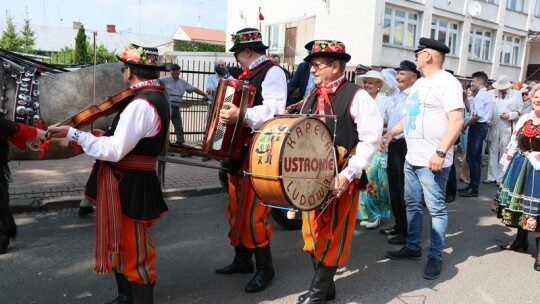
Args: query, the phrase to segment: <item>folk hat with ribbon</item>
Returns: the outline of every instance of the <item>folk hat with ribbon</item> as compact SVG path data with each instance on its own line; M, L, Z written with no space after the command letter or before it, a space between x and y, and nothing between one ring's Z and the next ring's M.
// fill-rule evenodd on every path
M126 64L132 65L138 67L153 70L165 70L165 66L158 65L158 49L154 47L143 47L132 43L125 47L121 54L121 56L117 56L118 59Z
M237 49L250 48L263 48L267 50L268 46L264 45L262 41L262 37L261 33L258 29L254 28L244 28L231 35L231 39L233 43L233 47L229 51L234 53Z
M495 89L500 90L505 90L511 87L512 84L511 83L509 80L507 75L499 75L496 81L492 85Z
M366 72L366 74L360 75L356 77L356 84L363 86L364 79L367 78L377 79L381 81L382 82L382 86L380 90L382 92L384 92L390 88L390 87L383 76L381 72L373 70L369 70L371 71Z
M345 46L343 42L332 40L314 40L305 45L305 47L309 53L304 59L304 61L308 62L312 60L313 58L322 57L332 58L338 60L343 60L347 62L351 59L351 55L347 54L345 50Z

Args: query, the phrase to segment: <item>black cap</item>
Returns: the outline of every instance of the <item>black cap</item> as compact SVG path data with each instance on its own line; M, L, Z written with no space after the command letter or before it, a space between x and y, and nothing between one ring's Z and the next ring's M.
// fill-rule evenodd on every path
M417 78L420 78L421 76L420 72L417 69L417 68L416 64L408 60L403 60L402 62L401 60L399 67L395 68L396 71L405 70L414 72L417 76Z
M444 54L450 53L450 49L442 42L434 39L428 38L424 38L424 37L419 39L419 43L418 47L414 52L416 53L426 48L432 49L440 52Z
M169 69L170 70L180 70L180 66L178 64L172 63Z

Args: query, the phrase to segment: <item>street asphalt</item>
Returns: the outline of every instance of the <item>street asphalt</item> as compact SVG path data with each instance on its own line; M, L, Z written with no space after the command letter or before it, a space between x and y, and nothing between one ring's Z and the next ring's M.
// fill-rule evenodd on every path
M448 205L449 218L442 275L436 280L426 280L422 276L429 244L429 213L424 214L424 250L421 260L394 261L385 257L386 251L400 248L386 243L388 237L375 231L356 226L350 258L344 267L339 268L336 277L337 299L328 304L356 303L369 304L390 303L394 304L499 303L534 304L540 299L540 272L533 270L535 247L533 234L529 234L530 245L526 253L499 250L499 246L513 239L516 230L504 226L489 209L497 186L481 184L479 198L459 198ZM296 303L296 298L308 289L313 273L310 260L302 251L301 231L287 231L272 222L274 229L272 248L276 277L269 288L257 294L246 294L243 289L251 274L224 276L214 274L214 270L231 262L234 253L226 237L228 228L225 216L226 197L224 193L205 195L218 190L217 170L167 163L165 190L172 189L167 200L170 210L151 230L158 254L156 265L158 276L155 291L155 303ZM0 303L104 303L115 297L116 293L113 276L100 276L92 273L94 237L93 216L80 219L75 208L61 208L53 202L58 198L74 197L70 206L76 207L93 162L83 155L73 159L54 161L9 163L13 172L12 197L14 201L36 199L41 201L31 211L48 209L47 212L23 212L15 215L19 233L6 255L0 255ZM182 196L182 190L190 188L198 190ZM392 225L392 219L385 219L381 227ZM201 163L200 159L194 157L186 160Z

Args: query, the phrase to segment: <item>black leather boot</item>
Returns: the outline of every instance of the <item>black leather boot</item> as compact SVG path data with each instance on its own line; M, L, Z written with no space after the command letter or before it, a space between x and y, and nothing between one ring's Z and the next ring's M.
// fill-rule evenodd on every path
M521 228L517 228L517 232L516 239L509 244L507 245L500 245L500 248L504 250L511 250L516 251L523 250L523 253L527 251L529 245L528 240L528 231L525 230Z
M245 287L245 292L252 293L264 290L268 286L270 282L274 277L275 273L273 266L270 245L263 248L254 249L256 264L256 272L254 276L248 283Z
M245 273L252 273L254 267L252 259L253 250L247 248L240 244L240 245L235 246L235 256L233 260L232 264L229 265L223 268L217 269L215 271L216 274L222 274Z
M326 301L330 301L335 299L336 297L336 290L334 281L332 278L332 282L328 289L325 299ZM318 262L312 254L311 258L314 270L316 271L318 263ZM303 301L305 298L309 296L309 291L299 296L298 299L299 302Z
M153 302L153 295L154 283L150 284L139 284L131 283L133 294L134 304L152 304Z
M130 283L124 275L120 273L115 272L115 277L117 285L118 292L118 296L113 300L112 301L107 303L108 304L132 304L133 302L133 297L131 285Z
M303 300L298 302L298 304L322 304L326 303L326 297L328 290L330 286L333 281L333 278L337 270L337 266L324 266L321 262L317 266L309 291L308 296Z
M537 237L536 240L536 257L534 265L534 269L537 271L540 271L540 237Z
M5 254L10 243L10 241L9 237L5 236L4 234L0 233L0 254Z

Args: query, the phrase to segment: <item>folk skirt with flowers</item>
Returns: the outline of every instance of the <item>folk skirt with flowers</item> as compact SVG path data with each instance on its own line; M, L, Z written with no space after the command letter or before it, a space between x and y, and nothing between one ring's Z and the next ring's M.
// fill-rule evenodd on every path
M494 210L502 217L502 221L505 225L513 227L520 227L528 231L533 231L540 232L538 222L540 219L539 205L540 207L540 170L535 170L525 155L518 151L512 158L496 196Z
M357 219L362 220L373 221L379 218L390 218L390 201L388 185L388 178L386 170L387 162L387 149L381 151L377 151L374 155L369 168L366 169L365 173L369 182L368 182L366 190L360 193L358 213L357 214Z

